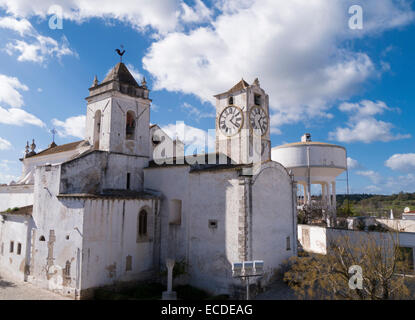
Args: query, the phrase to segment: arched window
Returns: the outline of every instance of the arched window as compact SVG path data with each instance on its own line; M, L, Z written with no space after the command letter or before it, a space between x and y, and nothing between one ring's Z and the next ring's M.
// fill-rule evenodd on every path
M42 235L41 237L40 235L39 241L45 241L45 237Z
M131 140L133 140L135 137L135 129L136 125L135 120L135 116L134 112L130 111L128 113L127 111L126 122L126 139Z
M228 99L229 105L233 105L234 103L234 101L233 97L229 97L229 101Z
M142 239L147 236L147 213L145 210L141 210L138 216L138 240L141 239Z
M101 111L99 110L97 110L94 117L94 146L96 149L99 148L99 144L101 131Z

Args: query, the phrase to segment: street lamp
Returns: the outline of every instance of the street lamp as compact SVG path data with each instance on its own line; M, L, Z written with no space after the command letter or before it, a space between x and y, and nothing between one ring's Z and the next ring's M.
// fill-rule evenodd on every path
M263 276L264 272L264 261L260 260L256 260L254 261L250 261L236 262L232 264L232 276L235 278L240 278L246 281L246 300L249 300L250 295L249 292L249 278L254 277L259 277Z

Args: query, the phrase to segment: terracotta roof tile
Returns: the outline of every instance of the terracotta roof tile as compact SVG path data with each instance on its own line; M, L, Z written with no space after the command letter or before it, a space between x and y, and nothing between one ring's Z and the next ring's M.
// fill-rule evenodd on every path
M74 142L62 145L59 145L55 147L48 148L32 156L27 157L29 158L33 158L34 157L48 155L75 150L84 144L86 145L87 141L83 140L75 142Z

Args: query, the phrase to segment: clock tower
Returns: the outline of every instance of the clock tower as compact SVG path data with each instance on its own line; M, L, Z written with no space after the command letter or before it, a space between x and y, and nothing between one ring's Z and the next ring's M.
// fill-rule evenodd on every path
M251 86L243 79L238 83L226 92L216 95L216 151L225 154L235 162L239 164L266 161L271 159L270 150L270 138L269 97L261 87L257 78Z

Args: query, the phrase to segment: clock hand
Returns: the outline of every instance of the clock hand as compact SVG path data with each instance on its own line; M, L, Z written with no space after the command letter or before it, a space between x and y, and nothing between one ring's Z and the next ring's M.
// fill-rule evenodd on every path
M233 119L233 118L229 121L236 127L237 127L239 126L232 121Z

